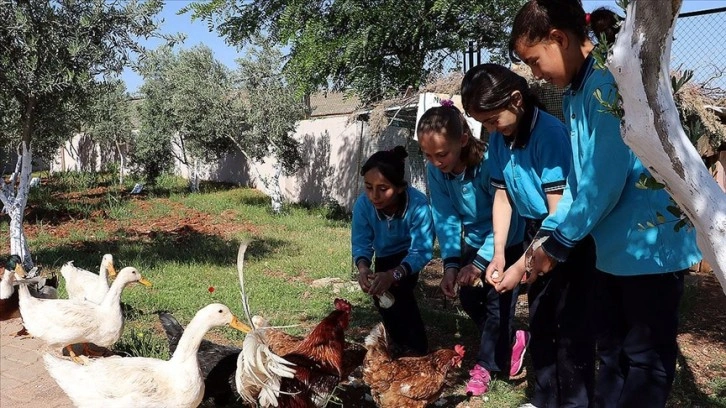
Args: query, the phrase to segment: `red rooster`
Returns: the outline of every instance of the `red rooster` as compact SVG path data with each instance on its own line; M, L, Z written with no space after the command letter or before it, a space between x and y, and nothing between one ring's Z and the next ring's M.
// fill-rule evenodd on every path
M335 299L335 309L316 326L311 333L302 339L271 328L264 328L265 322L256 321L261 326L256 329L264 335L264 345L287 362L293 364L294 373L291 377L283 376L279 379L279 389L272 390L277 396L277 406L289 408L303 408L322 407L326 405L333 391L349 369L347 365L360 365L363 359L363 350L359 350L357 354L352 350L348 356L349 360L357 360L357 364L351 361L345 362L344 353L345 343L344 332L349 325L351 306L347 300ZM241 378L239 384L260 384ZM257 367L258 372L271 370L266 367ZM238 376L249 376L240 372L238 362ZM260 392L248 393L241 389L239 394L252 394ZM276 389L278 383L276 379L273 383Z
M387 334L382 323L376 326L367 337L365 341L367 352L364 360L363 377L364 382L369 385L374 399L377 405L382 408L422 408L438 399L444 388L446 375L452 366L460 367L465 351L463 346L457 345L452 349L441 349L422 357L405 357L393 360L389 354Z

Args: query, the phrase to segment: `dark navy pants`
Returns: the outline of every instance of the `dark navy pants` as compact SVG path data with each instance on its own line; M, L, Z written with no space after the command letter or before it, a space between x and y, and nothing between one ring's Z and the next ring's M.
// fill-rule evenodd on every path
M679 304L683 293L684 271L653 275L617 276L596 270L596 329L599 365L595 399L595 406L602 408L616 407L620 408L641 407L655 408L664 407L673 382L678 348L676 343Z
M510 292L499 294L491 285L484 283L483 287L464 286L460 288L459 296L463 309L475 323L480 333L480 344L477 356L477 363L492 373L502 372L508 379L511 361L511 350L513 338L512 322L515 312L519 286ZM517 261L523 252L522 244L515 244L506 249L505 256L507 266ZM476 256L477 248L466 245L462 258L462 266L472 262Z
M573 248L567 261L559 264L551 271L537 279L528 289L530 335L529 352L535 374L534 394L531 403L539 408L570 407L589 407L594 397L595 365L595 342L592 328L595 262L596 253L593 239L588 235ZM529 243L537 229L529 229L525 242Z
M380 308L377 298L374 298L374 303L380 314L387 332L393 342L393 346L401 351L416 355L425 355L428 350L428 344L425 328L415 296L414 290L419 278L418 272L405 277L400 281L392 285L389 291L395 298L395 302L389 309ZM384 257L376 257L374 269L375 272L384 272L399 266L407 254L407 250L400 253Z

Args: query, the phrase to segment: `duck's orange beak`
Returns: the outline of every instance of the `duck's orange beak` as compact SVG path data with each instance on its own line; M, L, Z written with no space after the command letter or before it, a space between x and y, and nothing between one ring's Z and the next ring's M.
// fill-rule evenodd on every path
M26 276L26 272L22 264L18 263L17 263L15 267L14 271L17 276L21 278L25 278Z
M141 277L139 281L138 282L143 285L147 287L152 287L153 285L150 281L145 278Z
M231 327L243 332L244 333L248 333L252 331L252 328L246 324L242 322L235 316L233 316L231 322L229 323Z
M115 278L117 274L117 273L113 264L114 263L110 263L107 268L109 278Z

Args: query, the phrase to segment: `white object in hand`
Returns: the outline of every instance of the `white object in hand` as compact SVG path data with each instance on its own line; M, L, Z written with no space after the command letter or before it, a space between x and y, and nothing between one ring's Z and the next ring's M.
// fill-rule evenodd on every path
M395 302L395 298L393 296L390 292L386 291L378 297L380 307L386 309L390 308L394 303Z

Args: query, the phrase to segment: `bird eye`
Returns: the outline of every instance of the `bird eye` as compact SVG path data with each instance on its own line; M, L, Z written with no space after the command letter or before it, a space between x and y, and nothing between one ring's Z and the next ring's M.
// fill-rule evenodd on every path
M219 313L223 313L223 310L219 309L218 312Z

